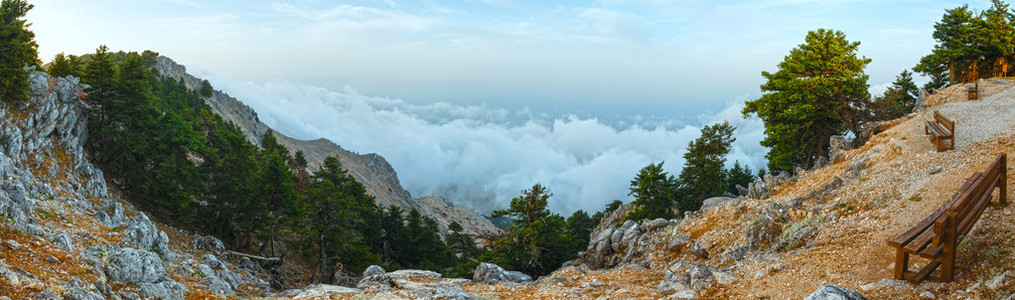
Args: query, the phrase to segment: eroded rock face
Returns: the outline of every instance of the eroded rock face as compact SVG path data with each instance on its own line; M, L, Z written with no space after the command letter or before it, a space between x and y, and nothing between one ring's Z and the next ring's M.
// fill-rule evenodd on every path
M532 281L531 277L519 271L509 271L495 264L489 263L480 263L474 272L473 282L493 284L500 282L505 282L523 283Z

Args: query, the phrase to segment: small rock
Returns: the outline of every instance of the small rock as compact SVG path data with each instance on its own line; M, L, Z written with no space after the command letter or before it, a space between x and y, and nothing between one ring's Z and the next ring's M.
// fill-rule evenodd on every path
M1009 274L1010 271L1007 271L994 277L984 282L984 286L991 290L996 290L1000 287L1002 283L1004 283L1006 278Z
M489 263L480 263L474 272L473 281L479 283L495 283L503 281L514 282L518 283L531 282L532 278L524 273L516 271L509 271L495 264Z
M936 297L932 292L928 291L925 291L921 293L920 292L919 297L922 299L936 299Z
M316 284L307 287L294 297L296 299L305 299L322 298L334 295L336 296L344 294L358 293L363 291L357 289L325 284Z
M719 271L716 271L712 273L712 274L716 282L722 285L727 285L731 284L736 281L735 277L727 273Z
M686 245L690 239L690 235L686 233L680 233L672 238L669 244L670 251L678 251L682 247Z
M805 298L804 300L869 300L858 292L848 289L842 288L836 285L824 285L820 287L813 293Z
M60 260L55 257L51 255L50 255L45 259L46 261L47 262L53 264L57 264L61 262Z
M931 175L939 173L942 170L940 166L938 166L933 168L927 173Z
M371 265L366 269L362 275L365 278L371 276L385 273L385 271L382 267L375 265Z
M689 251L696 256L702 259L707 260L709 259L709 253L706 247L702 245L700 241L696 241L690 245Z

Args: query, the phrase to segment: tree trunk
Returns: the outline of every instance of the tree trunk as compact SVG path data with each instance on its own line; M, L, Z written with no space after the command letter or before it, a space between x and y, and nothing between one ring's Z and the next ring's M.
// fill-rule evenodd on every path
M949 61L949 84L951 85L955 83L954 78L954 61L950 60Z

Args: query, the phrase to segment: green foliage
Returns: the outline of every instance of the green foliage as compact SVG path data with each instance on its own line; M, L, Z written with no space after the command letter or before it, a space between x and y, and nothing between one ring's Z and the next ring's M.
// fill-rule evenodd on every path
M203 79L202 84L200 91L200 95L204 97L209 97L213 95L214 90L212 86L208 80L204 80Z
M75 68L70 59L62 52L55 55L53 61L51 62L47 71L51 76L55 77L78 76L78 72ZM71 55L72 58L76 56Z
M308 163L302 151L297 151L295 155L295 161L296 165L302 168L306 168Z
M0 101L8 103L22 103L29 99L29 87L28 78L30 73L23 68L27 66L38 66L37 44L34 40L35 34L28 29L29 24L22 19L34 6L23 0L3 0L0 4Z
M897 76L895 81L888 89L883 96L877 97L872 105L876 120L889 120L901 117L911 112L915 107L919 94L919 89L913 81L912 73L905 70Z
M940 21L935 23L933 37L937 43L931 53L921 58L914 71L932 78L925 88L938 88L944 85L946 76L949 83L993 76L1005 76L1012 73L1012 68L1008 68L1008 64L1015 58L1015 18L1008 4L1000 0L992 0L990 8L978 14L966 5L946 10Z
M662 169L664 162L656 164L651 164L641 169L635 179L630 182L630 190L629 195L636 199L632 202L636 208L627 215L626 219L630 220L653 219L659 218L672 219L674 215L672 208L677 191L678 184L676 179L672 176L670 176Z
M704 127L700 137L689 143L687 151L684 155L685 164L678 181L683 185L686 197L679 205L682 211L695 211L700 208L704 199L721 195L728 185L724 171L725 157L728 153L731 145L735 140L732 135L735 128L727 122Z
M738 192L737 185L744 187L748 187L750 183L754 181L755 177L748 165L741 165L739 161L735 161L734 166L725 171L726 191L734 192L734 193Z
M522 191L522 195L512 199L510 208L506 210L497 210L493 212L492 217L511 216L514 220L514 225L506 229L505 233L482 258L486 261L490 261L508 269L521 271L528 274L537 276L546 274L554 270L564 262L576 257L575 246L569 239L574 236L568 235L568 221L556 214L552 214L547 208L548 198L552 196L547 188L539 184L535 184L532 188ZM580 222L576 219L576 225Z
M760 87L765 92L760 99L747 101L743 112L745 116L755 114L765 123L765 139L761 142L763 146L771 148L767 156L770 169L788 171L797 166L809 168L817 158L827 152L829 137L849 130L857 134L866 120L869 95L867 82L868 76L863 71L871 59L857 56L859 42L849 42L841 31L819 29L808 33L804 43L793 49L778 65L778 71L774 73L762 72L767 82Z

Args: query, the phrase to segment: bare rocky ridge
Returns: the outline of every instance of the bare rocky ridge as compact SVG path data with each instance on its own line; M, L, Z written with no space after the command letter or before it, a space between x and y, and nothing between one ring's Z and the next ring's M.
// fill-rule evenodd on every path
M327 156L336 156L353 177L363 184L369 194L374 196L379 206L384 207L395 205L406 211L416 208L423 215L437 220L444 232L452 221L458 221L463 227L463 232L477 236L487 236L500 231L491 222L475 211L456 207L448 201L432 201L428 198L413 199L410 193L401 186L396 172L388 162L380 155L373 153L362 155L349 151L326 139L302 140L292 138L271 128L259 120L253 109L227 94L216 90L211 97L206 98L206 102L217 114L237 125L251 143L259 146L265 132L272 130L279 143L286 146L293 154L302 150L308 162L308 171L312 173L318 169ZM189 89L198 90L202 87L202 80L187 73L185 66L176 63L167 57L159 55L156 59L155 71L162 76L168 76L184 82Z

